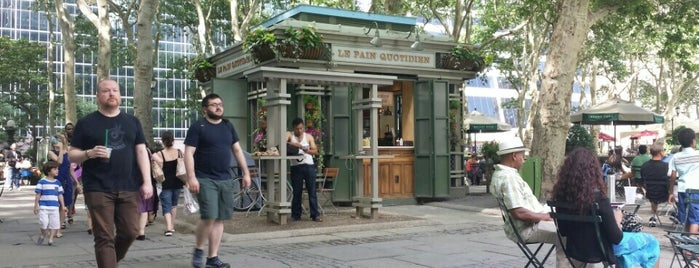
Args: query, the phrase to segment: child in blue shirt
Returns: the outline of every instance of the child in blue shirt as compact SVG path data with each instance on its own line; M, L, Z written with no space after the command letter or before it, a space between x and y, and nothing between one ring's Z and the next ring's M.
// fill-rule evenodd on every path
M62 195L64 191L60 182L54 178L58 175L58 163L54 161L48 161L42 166L42 172L47 176L41 179L37 184L35 190L34 214L39 216L39 221L41 233L37 241L37 244L42 245L48 231L49 238L48 243L49 246L53 245L53 240L60 226L60 208L64 207L64 203Z

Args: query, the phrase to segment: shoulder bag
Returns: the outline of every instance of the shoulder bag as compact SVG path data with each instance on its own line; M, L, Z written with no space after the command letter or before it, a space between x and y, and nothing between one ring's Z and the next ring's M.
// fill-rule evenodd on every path
M158 183L162 183L165 179L164 173L161 166L153 159L151 159L151 166L152 176L155 180Z
M177 167L176 171L176 175L179 179L185 183L188 181L187 175L184 160L182 152L178 149Z

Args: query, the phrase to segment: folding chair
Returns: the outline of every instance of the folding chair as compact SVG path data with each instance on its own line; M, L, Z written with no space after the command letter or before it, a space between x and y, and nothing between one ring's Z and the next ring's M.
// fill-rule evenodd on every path
M695 247L699 246L699 238L694 237L698 234L695 234L678 231L667 231L666 237L670 240L673 251L674 254L669 267L672 267L676 259L680 267L699 267L695 264L692 263L697 260L699 256L697 255L695 250L692 250L691 246ZM695 252L691 254L684 254L685 251ZM684 265L681 263L684 261Z
M530 264L535 267L539 267L543 268L546 261L551 254L555 248L555 245L551 245L550 249L546 253L543 259L539 260L537 256L543 247L544 247L545 243L528 243L523 240L516 226L510 217L509 210L505 204L503 198L496 198L500 209L503 220L505 225L509 225L514 232L517 240L515 242L520 249L524 254L527 257L528 261L524 268L528 268ZM532 252L528 245L535 245L538 244L535 251Z
M335 190L335 184L336 186L335 180L339 173L339 168L333 167L327 167L323 169L323 177L321 186L316 191L322 195L324 200L322 204L318 204L320 210L323 215L325 215L325 209L322 207L328 204L334 208L336 215L338 211L336 206L334 205L332 197Z
M575 207L571 204L548 200L547 205L552 209L550 214L554 221L557 230L557 234L560 244L563 249L566 256L572 267L576 267L576 264L572 261L575 260L583 263L581 267L586 267L588 263L602 263L606 267L613 267L610 263L614 263L614 261L608 259L608 254L605 241L601 234L600 225L602 223L602 219L597 213L599 208L597 203L592 204L590 215L569 214L568 211L574 211ZM595 243L598 247L598 251L593 254L591 258L585 260L581 259L575 258L572 253L564 242L563 238L567 235L561 232L560 224L563 222L568 223L579 224L577 226L588 224L592 225L596 234L595 238L597 243ZM565 243L575 243L579 241L566 240Z

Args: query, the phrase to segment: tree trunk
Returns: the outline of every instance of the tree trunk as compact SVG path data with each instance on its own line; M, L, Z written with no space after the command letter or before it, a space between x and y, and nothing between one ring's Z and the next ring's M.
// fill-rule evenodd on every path
M107 0L96 0L98 11L97 16L93 13L89 5L83 0L77 0L78 6L82 13L95 27L98 31L98 49L97 78L98 82L109 79L110 75L111 57L111 45L110 41L111 35L111 26L108 17L108 4Z
M46 123L48 127L47 135L54 133L55 117L52 116L55 108L55 92L54 55L54 47L55 39L53 19L46 0L43 1L41 1L44 7L46 14L47 23L49 35L49 41L47 47L47 71L48 77L47 86L49 97L46 118ZM34 136L38 136L38 129L35 129ZM39 114L37 112L36 121L41 121L39 118ZM36 148L35 143L33 143L33 148Z
M77 120L76 93L75 88L75 53L76 47L74 39L74 23L72 18L66 11L63 5L63 0L55 0L55 8L59 24L61 28L63 48L64 69L65 75L63 82L64 101L65 117L66 123L70 122L74 124Z
M146 140L152 149L153 141L152 102L151 81L153 78L153 36L152 32L153 26L153 20L159 4L159 0L142 0L140 4L136 23L137 27L137 35L138 39L136 60L134 66L135 91L134 94L134 106L135 116L140 120Z
M206 18L204 14L202 6L201 1L195 0L193 2L195 6L198 20L197 32L199 48L197 54L206 54L206 43L207 45L206 38Z
M587 33L590 27L588 23L588 13L590 9L589 0L564 0L559 3L558 17L554 25L546 63L544 69L539 104L535 112L533 125L534 135L531 154L542 158L542 197L545 199L549 198L559 169L564 159L565 145L570 122L569 115L572 92L572 85L579 53L586 38Z

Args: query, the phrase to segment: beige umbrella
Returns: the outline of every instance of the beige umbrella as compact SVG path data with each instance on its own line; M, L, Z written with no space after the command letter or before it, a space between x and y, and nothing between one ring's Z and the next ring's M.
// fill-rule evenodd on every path
M486 132L503 132L508 131L512 128L510 125L500 121L499 120L485 115L481 113L476 110L474 110L467 115L464 119L464 130L468 133L474 133L474 144L476 144L476 134Z
M575 123L591 125L600 125L613 124L614 128L614 134L616 139L616 125L641 125L663 123L665 119L660 115L638 106L631 102L618 98L614 98L602 103L576 113L570 116L571 122Z

